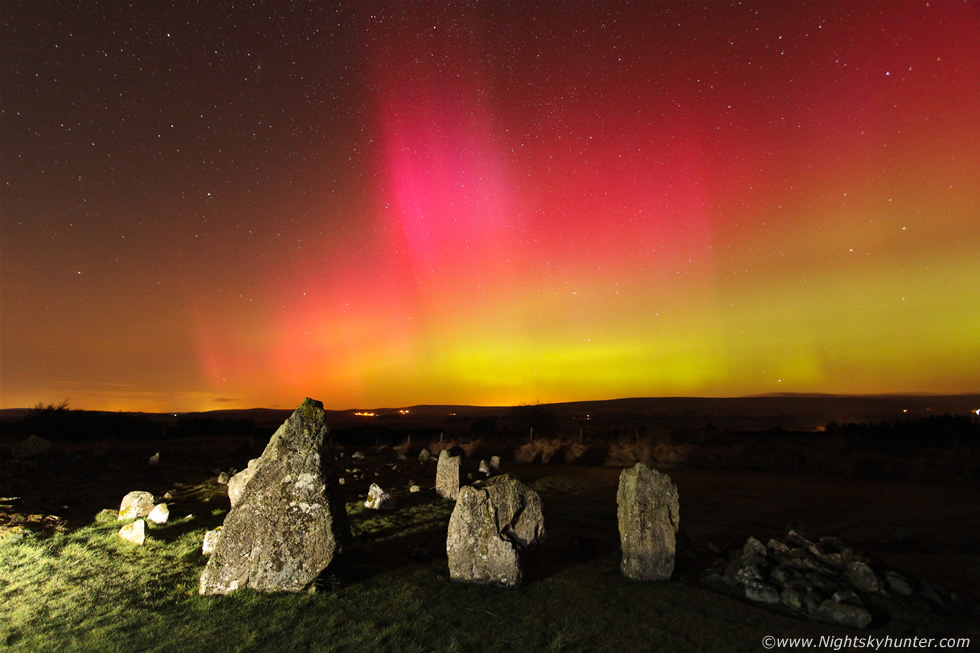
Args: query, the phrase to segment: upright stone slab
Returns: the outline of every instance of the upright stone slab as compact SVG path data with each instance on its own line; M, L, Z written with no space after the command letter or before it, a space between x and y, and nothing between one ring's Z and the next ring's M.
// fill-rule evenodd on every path
M523 558L530 552L536 549L546 536L541 500L538 494L519 481L505 475L491 478L479 487L467 486L460 489L450 521L447 537L447 552L452 579L510 586L519 584L523 578Z
M441 497L451 499L456 499L460 489L461 468L460 467L461 460L459 456L451 456L445 449L440 452L437 465L436 482L436 491Z
M330 563L350 536L344 501L338 490L329 452L323 450L327 431L326 416L321 402L307 399L273 435L261 457L252 466L253 472L236 504L225 518L217 544L201 576L199 590L201 594L225 594L248 587L265 592L298 592L307 587Z
M633 467L622 471L617 495L618 519L622 552L621 572L627 577L636 580L668 580L673 572L676 543L675 536L679 526L679 500L677 488L668 475L649 469L644 463L638 463Z

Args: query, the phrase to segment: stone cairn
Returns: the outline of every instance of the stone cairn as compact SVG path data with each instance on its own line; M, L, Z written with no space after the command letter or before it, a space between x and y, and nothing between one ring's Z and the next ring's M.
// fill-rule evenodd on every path
M310 585L330 563L351 536L343 498L340 493L332 467L332 455L323 449L327 433L326 416L321 402L307 398L272 436L261 457L250 466L252 473L235 505L225 518L212 553L201 576L199 591L202 595L225 594L248 587L265 592L287 591L298 592Z
M898 606L898 601L920 601L945 610L957 604L958 598L940 587L923 581L918 582L895 571L886 569L855 552L837 537L822 537L815 543L794 530L782 540L770 539L767 545L750 536L742 548L733 551L727 560L723 558L707 569L701 580L710 585L724 585L754 602L780 607L813 620L857 628L866 628L873 620L873 613L892 613Z
M458 456L451 456L447 450L443 449L440 453L437 464L436 483L436 491L441 497L449 499L456 499L460 490L461 468L461 458Z
M679 500L677 488L668 475L649 469L644 463L637 463L634 467L622 470L617 496L618 518L622 552L621 572L627 577L634 580L667 580L673 574L676 545L676 535L679 525Z
M447 552L451 579L511 586L519 584L524 576L523 567L524 559L537 548L546 536L541 500L538 494L519 481L506 475L491 478L477 485L462 487L459 492L456 505L450 519L447 537Z

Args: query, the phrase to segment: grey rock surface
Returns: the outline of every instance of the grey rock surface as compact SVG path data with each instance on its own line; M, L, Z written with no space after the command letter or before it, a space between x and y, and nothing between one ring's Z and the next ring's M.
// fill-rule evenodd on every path
M306 588L330 563L351 537L343 497L339 494L329 452L323 450L328 429L322 403L307 398L273 435L261 457L252 465L253 473L236 504L225 518L217 544L201 576L199 590L201 594L226 594L246 587L266 592L297 592Z
M651 469L642 463L637 463L634 467L626 469L621 473L617 496L619 529L622 551L621 571L626 577L636 580L667 580L673 572L676 547L676 535L679 525L679 498L676 486L667 475Z
M458 580L512 586L520 583L524 575L523 567L527 555L535 551L546 536L542 505L539 494L516 479L504 475L490 479L479 486L464 486L459 492L456 505L451 517L447 537L447 551L451 578Z

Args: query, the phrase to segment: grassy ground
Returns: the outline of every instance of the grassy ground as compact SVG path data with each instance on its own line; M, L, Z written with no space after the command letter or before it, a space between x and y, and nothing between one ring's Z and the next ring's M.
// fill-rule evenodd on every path
M180 651L293 651L316 650L371 651L612 651L624 650L759 651L763 636L792 637L858 634L850 630L811 623L714 592L689 579L658 583L632 583L619 575L614 496L582 479L544 476L528 480L543 496L551 534L524 587L508 589L451 582L445 555L445 532L454 502L437 499L431 492L399 495L400 509L387 514L366 510L358 500L347 504L358 545L320 577L313 592L296 595L264 595L248 590L221 597L200 597L196 591L205 560L199 549L205 531L222 523L224 508L212 508L154 527L145 546L137 547L117 538L118 523L93 523L74 530L44 535L24 531L0 539L0 643L16 650ZM572 544L575 537L588 539L595 547L584 553Z

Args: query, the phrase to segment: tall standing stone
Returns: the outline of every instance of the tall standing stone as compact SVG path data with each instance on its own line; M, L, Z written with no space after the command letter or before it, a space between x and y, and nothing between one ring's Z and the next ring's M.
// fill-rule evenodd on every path
M456 499L460 489L461 467L461 460L459 456L452 456L444 448L440 453L437 464L436 483L436 491L441 497L451 499Z
M303 590L328 566L350 536L350 532L343 498L339 492L329 453L323 449L328 429L322 403L308 398L273 435L260 458L254 463L253 472L235 505L225 518L216 546L201 576L199 590L201 594L225 594L247 587L267 592Z
M503 475L488 480L479 487L467 486L460 489L448 529L447 546L450 574L453 579L510 586L519 584L523 577L523 558L538 547L546 535L541 501L538 494L516 479Z
M636 580L668 580L673 572L676 543L675 536L679 526L679 500L677 488L668 475L650 469L642 463L638 463L633 467L622 471L617 496L619 525L622 553L621 571L627 577Z

